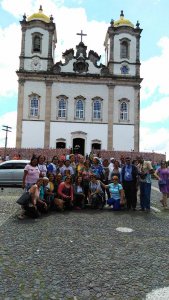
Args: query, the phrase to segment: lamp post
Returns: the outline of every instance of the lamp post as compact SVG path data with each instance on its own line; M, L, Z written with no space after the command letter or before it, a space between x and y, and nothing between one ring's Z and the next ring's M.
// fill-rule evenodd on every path
M6 154L7 142L8 136L8 132L12 132L13 131L9 130L13 128L6 125L2 125L3 128L1 129L6 132L5 141L4 157L5 160Z

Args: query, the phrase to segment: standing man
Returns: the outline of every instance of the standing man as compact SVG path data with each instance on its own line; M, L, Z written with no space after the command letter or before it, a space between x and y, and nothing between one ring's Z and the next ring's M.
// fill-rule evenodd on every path
M121 174L121 180L125 194L127 205L127 209L129 210L132 208L134 212L136 210L137 200L137 178L138 172L137 167L131 164L131 159L130 157L126 157L125 161L125 165L122 167Z
M154 172L152 165L150 161L146 161L141 157L139 157L138 160L139 164L138 165L139 181L140 185L140 202L141 210L149 212L150 210L150 205L151 187L151 174L155 173Z

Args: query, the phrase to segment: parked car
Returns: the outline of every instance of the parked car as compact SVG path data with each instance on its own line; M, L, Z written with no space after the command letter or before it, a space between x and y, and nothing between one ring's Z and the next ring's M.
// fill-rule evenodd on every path
M8 161L7 161L0 163L0 185L1 187L6 186L21 186L22 184L22 182L24 171L25 166L31 161L27 160L10 160Z

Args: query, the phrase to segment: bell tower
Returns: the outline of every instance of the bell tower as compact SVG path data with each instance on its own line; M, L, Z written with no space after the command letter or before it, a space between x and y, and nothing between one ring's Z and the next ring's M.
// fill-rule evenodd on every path
M125 18L122 10L120 14L120 17L117 21L111 20L109 28L108 28L104 44L105 48L106 65L112 78L113 82L112 86L109 87L109 99L108 110L109 114L108 139L108 149L127 150L127 143L132 151L139 151L140 120L140 84L142 80L140 77L140 39L142 30L138 21L137 22L135 27L132 22ZM125 132L128 142L121 144L119 144L119 136L122 136ZM114 120L114 124L111 124L112 120Z
M25 14L22 21L20 21L22 32L22 42L21 47L20 62L19 71L24 72L34 72L49 71L54 64L54 53L55 45L57 41L55 25L53 21L53 16L47 17L43 12L42 6L40 6L38 14L37 12L28 17L27 18Z
M142 31L139 26L140 26L138 20L135 27L134 27L133 23L128 20L124 18L124 14L122 9L120 16L120 19L116 21L111 20L110 25L107 32L104 45L105 47L106 60L106 64L109 68L109 72L114 75L127 75L140 77L140 35Z

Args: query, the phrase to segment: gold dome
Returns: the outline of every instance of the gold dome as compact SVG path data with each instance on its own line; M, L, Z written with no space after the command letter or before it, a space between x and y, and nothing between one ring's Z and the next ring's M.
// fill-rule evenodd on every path
M32 14L27 20L29 21L36 20L40 20L44 22L48 23L50 22L50 18L44 14L43 15L43 10L41 5L38 13L36 13Z
M129 26L134 28L134 27L133 23L129 21L129 20L124 18L123 10L122 12L121 10L120 19L116 21L114 21L114 27L125 26Z

